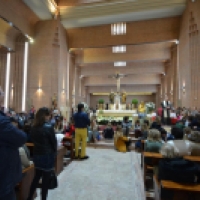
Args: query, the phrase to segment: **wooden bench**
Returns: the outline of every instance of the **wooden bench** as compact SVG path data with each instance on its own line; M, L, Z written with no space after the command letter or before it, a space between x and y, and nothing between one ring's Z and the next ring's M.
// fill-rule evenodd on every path
M153 166L157 166L159 162L159 160L164 158L160 153L146 152L141 153L143 154L143 169L144 185L145 185L147 171L152 169L152 167ZM198 156L184 156L183 158L187 160L189 160L195 162L200 163L200 157ZM144 160L146 158L151 158L152 165L152 166L150 166L145 163Z
M26 200L28 197L31 184L34 177L34 165L32 165L26 168L22 171L23 175L23 177L20 183L16 186L17 194L17 199L20 200ZM36 198L36 195L35 196Z
M193 197L190 199L200 199L200 184L185 184L177 183L172 181L164 180L158 181L157 177L156 178L155 174L153 178L154 182L155 196L155 200L162 200L166 199L162 197L164 196L163 194L165 191L165 194L170 194L171 191L171 195L170 200L188 200L190 196L191 197Z
M60 146L62 147L59 147L57 151L57 155L55 165L55 171L56 175L58 175L63 171L64 165L63 159L65 154L66 154L66 148L64 146Z

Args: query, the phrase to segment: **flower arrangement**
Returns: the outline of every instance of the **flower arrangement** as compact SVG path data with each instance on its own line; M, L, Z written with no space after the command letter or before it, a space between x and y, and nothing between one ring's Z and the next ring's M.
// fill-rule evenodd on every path
M132 104L137 105L138 104L138 100L136 99L132 99Z
M155 108L155 104L153 102L149 102L145 104L147 109L147 113L151 113Z
M99 104L104 104L104 99L99 99L98 103L99 101Z

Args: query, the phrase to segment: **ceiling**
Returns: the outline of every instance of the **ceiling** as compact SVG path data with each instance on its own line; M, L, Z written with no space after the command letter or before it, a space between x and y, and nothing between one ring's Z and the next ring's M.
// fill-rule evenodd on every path
M162 18L176 16L182 14L186 6L186 0L125 0L121 1L117 0L56 0L23 0L25 4L27 4L40 19L44 20L53 18L51 12L55 11L54 6L58 8L61 16L61 21L65 28L83 27L100 25L113 23L125 21L125 22L132 21L146 20L158 18Z
M155 92L157 87L161 82L161 77L165 75L166 69L166 62L170 61L171 53L171 48L174 44L174 41L164 41L162 42L149 43L136 45L133 44L126 46L126 52L122 53L113 53L111 46L92 48L88 48L70 49L70 53L76 55L76 66L80 66L80 76L85 86L89 87L90 92L105 93L109 92L111 87L116 87L116 80L107 77L117 72L123 73L128 75L127 77L122 79L121 84L124 89L130 92ZM125 0L121 1L117 0L23 0L25 4L30 7L37 16L42 20L52 19L56 7L60 12L61 22L66 29L69 29L79 27L87 27L122 22L147 20L159 18L165 18L182 15L185 9L187 0ZM114 67L114 61L126 61L126 67Z

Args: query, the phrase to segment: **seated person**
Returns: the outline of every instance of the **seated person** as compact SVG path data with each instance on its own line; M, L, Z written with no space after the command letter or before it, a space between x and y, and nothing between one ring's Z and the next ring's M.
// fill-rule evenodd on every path
M148 135L147 139L144 144L144 151L146 152L150 152L159 153L161 148L164 143L161 138L161 132L156 129L150 129L148 133ZM146 164L150 164L151 166L152 162L151 158L145 158L145 162Z
M142 147L141 140L146 140L148 136L148 130L149 130L147 125L148 124L144 123L141 128L141 137L139 137L139 139L135 144L135 148L139 150L141 150Z
M112 127L110 122L108 122L107 127L104 129L103 134L104 138L107 139L113 139L114 133L114 131Z
M30 160L30 155L28 151L28 148L24 146L20 147L19 150L20 160L21 158L22 169L24 169L28 167L34 163L31 161Z
M129 131L132 126L132 125L129 121L129 117L125 116L127 117L124 117L124 119L122 123L123 132L124 136L128 136L129 135Z
M158 116L154 119L156 120L151 124L150 129L155 129L159 130L161 127L161 120L160 116Z
M185 128L184 121L181 120L179 121L175 124L175 127L180 128L183 130Z
M143 123L144 124L146 124L149 130L149 120L145 119Z
M168 140L182 140L183 138L183 129L179 128L175 126L171 128L171 138L169 138L169 135L167 139Z
M68 137L74 137L75 135L75 130L74 121L71 121L69 124L68 128L66 130L65 136Z
M55 133L63 133L64 130L63 123L60 117L58 117L57 119L56 117L56 122L54 126Z
M117 129L114 135L114 145L116 149L117 150L121 152L125 152L130 151L130 147L131 143L130 138L128 137L123 136L123 133L121 125L119 125L118 124Z
M186 140L188 139L188 135L190 135L192 131L193 130L189 127L187 127L183 129L183 133L184 133L183 139Z
M138 120L136 120L134 130L135 134L135 138L141 137L141 128L140 121Z
M165 157L169 158L180 157L188 155L191 155L200 156L200 132L196 131L192 131L190 135L188 136L188 140L180 140L182 139L177 140L169 141L162 146L160 153Z

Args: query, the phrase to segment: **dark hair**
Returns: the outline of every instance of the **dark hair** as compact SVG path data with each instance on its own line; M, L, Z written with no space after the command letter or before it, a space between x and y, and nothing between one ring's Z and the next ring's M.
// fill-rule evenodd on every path
M171 134L174 136L175 140L179 140L183 139L183 130L182 129L177 127L173 127L171 130Z
M148 127L149 125L149 120L145 119L144 121L144 125L145 123Z
M127 122L129 119L129 117L127 116L124 117L124 122Z
M38 126L43 126L43 125L45 122L45 118L46 116L50 116L50 112L48 108L44 107L42 108L41 108L37 111L34 121L34 125L32 126L40 127Z
M84 105L80 103L79 105L78 103L78 112L81 112L82 110L83 107L84 109Z

